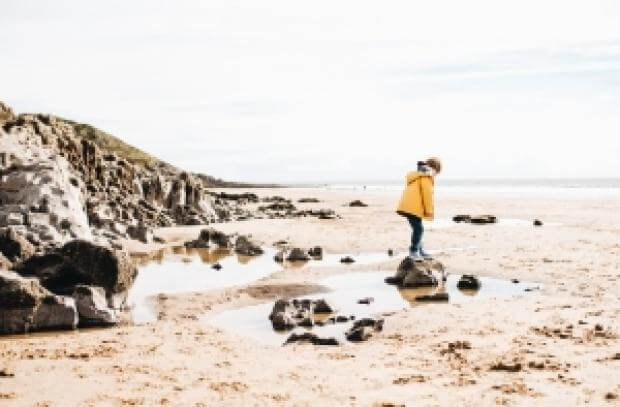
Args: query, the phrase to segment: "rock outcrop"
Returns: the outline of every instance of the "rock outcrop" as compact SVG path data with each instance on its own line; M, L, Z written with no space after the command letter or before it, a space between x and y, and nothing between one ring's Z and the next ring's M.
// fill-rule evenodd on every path
M235 242L235 252L239 254L249 256L253 256L263 254L263 249L255 243L251 241L248 237L244 236L238 236Z
M37 278L25 278L10 271L0 270L0 334L23 333L40 330L61 329L75 329L78 322L78 313L73 299L55 295L43 288Z
M26 277L37 277L42 286L54 293L59 294L71 295L78 285L88 285L102 287L105 291L109 301L117 294L125 292L130 288L137 275L137 270L127 253L96 245L86 241L77 240L68 243L43 255L35 255L14 267L17 272Z
M116 312L108 307L105 290L101 287L88 286L84 285L76 286L72 296L75 301L76 306L79 316L79 326L109 326L117 323L117 317Z

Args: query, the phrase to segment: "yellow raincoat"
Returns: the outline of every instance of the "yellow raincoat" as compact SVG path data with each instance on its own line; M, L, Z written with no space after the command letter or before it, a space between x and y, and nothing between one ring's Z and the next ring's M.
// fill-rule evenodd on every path
M415 171L407 174L406 181L406 186L397 209L397 213L401 215L414 215L420 218L425 219L432 220L434 216L434 202L433 198L434 184L434 180L432 175L425 172Z

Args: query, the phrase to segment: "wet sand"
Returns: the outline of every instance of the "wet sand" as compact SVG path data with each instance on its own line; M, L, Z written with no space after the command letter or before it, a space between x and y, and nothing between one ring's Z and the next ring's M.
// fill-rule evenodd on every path
M282 269L246 285L187 293L168 294L152 298L158 320L144 325L65 333L50 333L0 338L0 405L31 406L116 405L409 405L614 405L620 392L620 346L618 324L620 313L620 238L619 197L596 199L521 197L481 197L474 194L463 197L443 197L438 202L436 227L428 227L425 242L429 249L462 248L437 255L451 274L467 273L502 279L515 279L541 284L542 290L535 296L493 298L453 304L431 304L397 310L385 319L384 332L376 333L368 342L337 347L315 347L311 345L273 346L208 323L223 312L272 301L279 296L303 296L323 290L319 283L326 278L347 273L395 271L399 258L368 264ZM317 197L322 203L297 205L303 208L334 208L343 219L253 220L215 226L225 232L248 233L268 247L282 238L302 247L321 245L327 252L352 254L406 250L409 234L408 225L393 212L398 193L365 193L310 190L255 190L260 196ZM502 218L553 222L559 224L537 228L526 224L494 225L453 225L443 221L458 213L494 214ZM163 229L156 233L174 243L195 237L201 227ZM353 199L361 199L371 206L353 209L345 205ZM157 247L131 243L135 252L149 253Z

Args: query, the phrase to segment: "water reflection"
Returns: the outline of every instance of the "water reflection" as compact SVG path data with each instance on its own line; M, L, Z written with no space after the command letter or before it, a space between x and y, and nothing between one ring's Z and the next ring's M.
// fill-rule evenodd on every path
M432 287L399 289L384 283L383 279L393 273L384 272L352 272L328 278L319 283L331 291L318 295L303 296L310 299L323 298L335 309L334 315L314 315L315 322L337 315L349 316L354 314L357 318L372 317L385 313L412 307L428 306L429 303L416 301L416 297L445 292L449 294L449 303L453 304L494 298L532 295L524 291L530 284L519 283L515 284L510 281L484 277L480 278L482 285L479 290L461 290L456 287L460 276L450 275L445 283L437 287ZM302 333L310 329L298 327L291 331L281 332L273 331L268 317L274 302L267 303L224 312L206 320L205 322L257 340L269 345L281 345L291 333ZM339 324L330 324L323 326L314 326L311 331L320 336L335 337L345 344L344 333L352 324L351 322ZM360 298L372 297L374 301L367 305L357 303Z

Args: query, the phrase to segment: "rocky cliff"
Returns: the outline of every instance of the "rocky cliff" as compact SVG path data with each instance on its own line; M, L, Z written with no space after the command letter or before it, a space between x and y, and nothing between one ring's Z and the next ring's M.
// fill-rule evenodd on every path
M214 201L206 190L206 186L225 186L230 185L211 177L188 173L159 160L95 128L50 115L34 114L16 115L7 105L0 104L0 227L10 226L37 248L60 245L77 238L108 244L122 236L148 241L150 228L162 226L205 224L230 218L232 212L239 213L233 202L222 200Z

